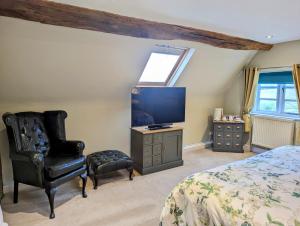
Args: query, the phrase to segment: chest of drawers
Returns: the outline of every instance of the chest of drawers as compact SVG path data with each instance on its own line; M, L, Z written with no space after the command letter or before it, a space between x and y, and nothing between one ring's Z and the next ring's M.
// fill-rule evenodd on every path
M244 152L243 149L243 141L244 127L244 123L242 122L216 122L216 120L213 124L213 150L215 151L230 152Z

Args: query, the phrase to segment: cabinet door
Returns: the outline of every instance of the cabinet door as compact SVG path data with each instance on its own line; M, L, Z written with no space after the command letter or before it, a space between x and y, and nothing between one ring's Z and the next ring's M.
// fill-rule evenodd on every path
M182 131L175 131L173 132L166 132L163 136L163 162L166 163L178 160L180 160L182 155Z
M161 155L162 149L162 144L156 144L154 145L153 146L153 154L154 156Z

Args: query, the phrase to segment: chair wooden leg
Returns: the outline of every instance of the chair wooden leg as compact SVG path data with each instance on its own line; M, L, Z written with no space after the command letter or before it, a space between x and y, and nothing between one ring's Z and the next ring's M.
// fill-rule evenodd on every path
M98 180L96 176L94 175L93 179L94 189L96 190L98 186Z
M87 178L87 174L86 173L81 175L80 176L82 180L82 196L83 198L87 198L86 189Z
M45 191L48 197L50 206L50 214L49 218L51 219L55 218L54 207L54 200L55 194L57 190L57 188L48 188L46 187Z
M18 184L20 184L16 181L14 181L14 189L13 202L16 203L18 202Z

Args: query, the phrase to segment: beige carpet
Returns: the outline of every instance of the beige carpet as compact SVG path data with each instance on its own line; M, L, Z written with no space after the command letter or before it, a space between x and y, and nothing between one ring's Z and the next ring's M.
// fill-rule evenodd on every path
M93 190L90 181L87 188L88 196L87 200L82 198L76 181L65 185L59 188L55 198L55 208L56 218L52 220L48 220L49 207L47 198L43 190L34 188L23 190L19 193L19 204L12 204L12 193L6 194L2 202L2 206L5 220L11 226L118 226L157 226L159 223L159 217L165 198L173 187L179 182L187 176L205 169L211 168L251 156L252 153L239 154L233 153L218 153L205 149L203 150L192 150L184 152L184 166L175 168L144 176L135 176L133 181L129 181L127 172L114 173L111 178L105 178L99 181L100 185L97 190Z

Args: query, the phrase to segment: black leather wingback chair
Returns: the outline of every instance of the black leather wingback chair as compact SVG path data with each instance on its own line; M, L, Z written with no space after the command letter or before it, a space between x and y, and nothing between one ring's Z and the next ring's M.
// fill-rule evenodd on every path
M10 157L12 161L14 182L14 203L18 203L18 183L22 183L39 187L44 188L49 200L51 212L49 217L54 219L54 197L58 186L78 176L82 178L83 185L82 188L82 195L85 199L87 196L85 190L87 177L85 159L82 153L84 148L84 143L80 141L66 141L65 128L65 119L68 114L64 111L47 111L43 113L33 112L23 112L14 114L6 113L3 116L3 120L6 126L10 150Z

